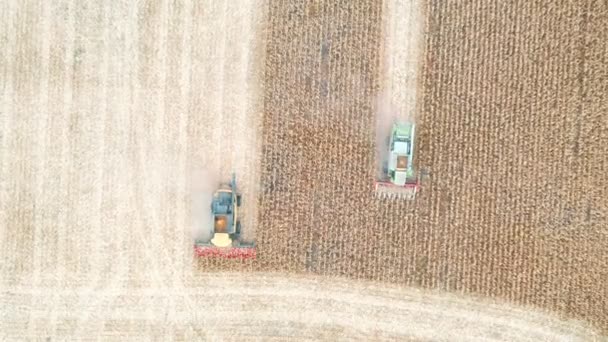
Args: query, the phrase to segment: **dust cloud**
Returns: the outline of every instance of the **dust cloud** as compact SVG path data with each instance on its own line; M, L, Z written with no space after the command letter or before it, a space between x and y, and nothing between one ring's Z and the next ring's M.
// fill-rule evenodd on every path
M212 197L213 193L218 187L220 183L220 178L218 174L208 169L203 168L191 172L191 180L189 188L191 197L191 230L193 239L209 240L212 234L213 218L211 210Z

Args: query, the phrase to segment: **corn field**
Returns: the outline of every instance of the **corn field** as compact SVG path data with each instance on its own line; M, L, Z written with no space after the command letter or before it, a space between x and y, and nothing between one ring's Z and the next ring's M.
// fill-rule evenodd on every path
M605 41L608 9L603 2L529 2L516 4L481 1L457 3L435 1L427 4L426 39L418 119L417 164L430 172L415 202L376 199L372 196L374 99L383 87L379 71L382 7L372 1L302 5L285 2L271 6L267 55L263 166L262 217L258 267L362 278L490 296L521 304L538 306L606 326L608 315L608 243L606 210L608 203L606 102L601 100L606 90Z

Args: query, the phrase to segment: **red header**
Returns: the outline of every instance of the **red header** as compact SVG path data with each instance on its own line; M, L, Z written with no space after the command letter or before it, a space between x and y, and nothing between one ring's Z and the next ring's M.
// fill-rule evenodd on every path
M220 248L208 246L194 246L195 254L199 257L214 257L228 259L256 259L256 249L253 247L227 248Z

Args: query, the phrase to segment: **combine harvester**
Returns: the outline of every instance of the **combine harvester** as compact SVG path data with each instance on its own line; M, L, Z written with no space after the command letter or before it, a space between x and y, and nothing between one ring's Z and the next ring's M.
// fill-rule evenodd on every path
M197 256L204 257L215 257L231 259L255 259L256 255L255 243L247 243L241 240L241 223L238 216L241 203L241 194L237 193L235 174L233 174L230 184L223 184L213 195L211 210L214 222L211 233L212 238L208 241L198 240L195 241L194 249Z
M387 147L388 151L388 155L383 162L382 176L375 184L375 195L382 198L398 198L414 200L420 187L420 178L413 165L414 153L415 129L415 123L399 121L393 124Z

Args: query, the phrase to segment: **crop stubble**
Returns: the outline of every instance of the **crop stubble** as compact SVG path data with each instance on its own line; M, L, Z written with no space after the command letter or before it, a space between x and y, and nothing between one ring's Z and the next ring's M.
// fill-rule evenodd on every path
M255 233L258 145L256 126L261 112L256 103L257 55L260 51L255 40L259 17L252 1L237 3L230 1L182 2L158 1L5 1L0 6L0 38L4 43L0 68L0 238L0 288L3 294L0 312L0 340L10 336L84 336L107 323L103 318L94 323L90 320L101 307L129 294L133 288L170 287L179 292L192 270L191 211L189 207L192 181L202 175L205 168L228 179L231 170L237 171L241 191L253 200L245 202L249 238ZM65 318L59 308L59 289L77 289L83 294L69 304L89 306L76 320ZM19 287L47 293L43 302L27 295L14 302L9 296ZM102 289L118 289L109 299L95 295ZM42 322L33 317L37 310L49 319ZM152 303L146 299L140 309ZM186 297L185 305L195 306Z
M381 286L368 282L260 273L250 274L236 273L224 274L208 273L200 277L202 286L183 288L176 293L155 287L134 289L103 288L93 292L81 288L59 289L51 297L41 288L15 288L9 293L0 293L0 302L8 304L6 320L17 325L23 313L18 306L30 297L38 303L29 310L29 334L4 323L0 336L8 339L19 340L27 336L51 336L55 339L89 339L93 337L105 340L139 340L143 339L188 341L195 340L312 340L402 341L407 340L460 340L546 341L551 340L588 341L598 336L587 326L561 320L553 316L513 306L493 303L479 298L462 298L458 296L390 285ZM61 318L54 322L45 308L54 307L53 315Z

